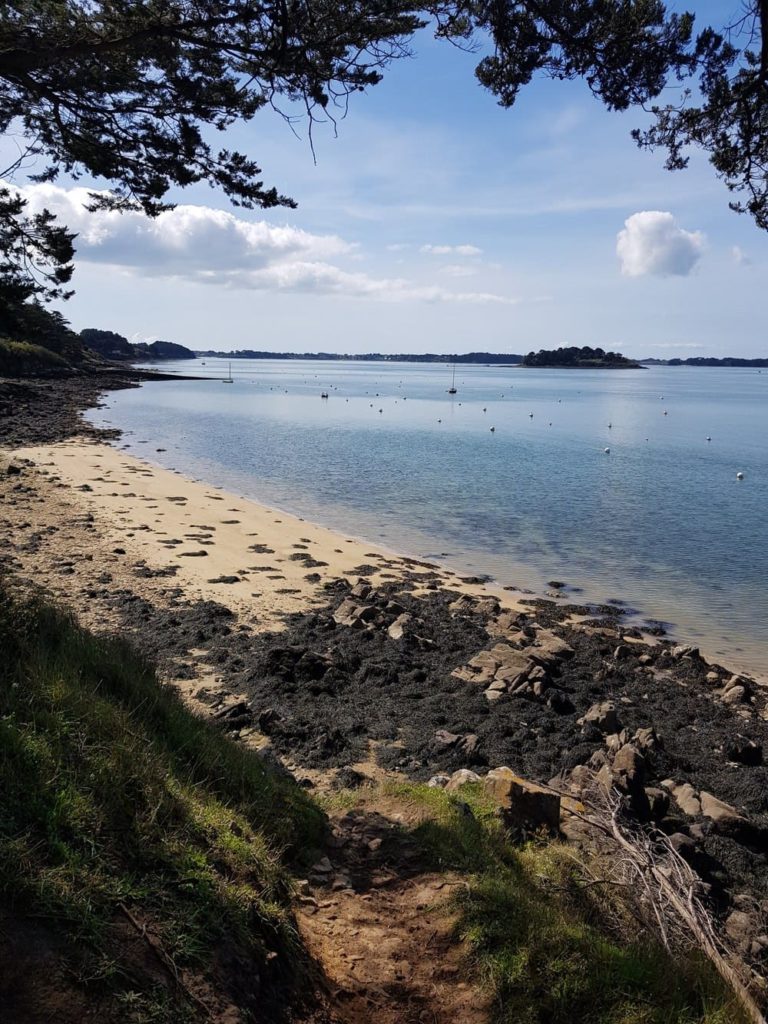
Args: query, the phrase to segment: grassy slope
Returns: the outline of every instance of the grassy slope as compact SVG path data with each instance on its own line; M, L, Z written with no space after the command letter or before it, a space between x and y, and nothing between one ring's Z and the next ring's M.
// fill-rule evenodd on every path
M76 627L68 616L42 603L12 600L0 582L0 948L10 935L12 956L0 957L0 1005L17 1024L49 1019L68 1024L87 1019L135 1024L183 1024L207 1017L199 1000L218 1011L229 1002L254 1015L250 1019L275 1022L305 978L306 964L290 918L291 883L287 865L315 855L324 827L321 813L298 788L266 774L257 758L190 714L131 648L115 639L98 639ZM674 962L645 936L628 939L628 917L599 890L584 887L570 851L553 844L512 848L484 795L466 786L459 798L425 786L387 785L387 798L418 812L417 836L437 870L460 871L469 883L457 906L459 931L468 941L474 965L494 993L496 1024L739 1024L740 1012L708 966L689 956ZM24 960L12 938L30 922L42 922L57 956L41 962L66 997L53 1014L49 1005L34 1005L34 991L50 992L35 979L14 978ZM357 793L334 798L356 802L367 797ZM151 944L139 933L146 925Z
M12 377L54 370L60 370L69 366L66 359L54 352L40 345L0 338L0 376L7 376Z
M159 685L153 673L128 646L116 640L99 640L77 628L67 616L42 604L20 604L0 590L0 911L14 920L49 920L66 938L66 970L80 992L102 1007L100 1020L185 1021L199 1016L198 990L206 1001L231 997L244 1006L265 1002L280 988L285 996L301 972L299 950L288 909L291 891L284 860L316 848L323 828L320 812L295 788L267 775L257 759L187 712L172 691ZM138 932L129 919L149 927L152 945L147 954L155 970L138 969L124 934ZM18 1004L14 1020L47 1019L35 1011ZM241 991L232 993L230 962L238 962Z
M453 870L463 876L468 885L456 903L458 933L467 941L475 968L494 994L494 1024L747 1024L737 1003L707 962L692 954L672 957L646 934L640 934L628 910L611 892L584 883L584 872L572 849L555 842L514 847L509 842L495 809L479 786L464 786L458 796L417 784L386 784L383 793L411 810L408 819L421 818L414 835L430 854L436 870Z

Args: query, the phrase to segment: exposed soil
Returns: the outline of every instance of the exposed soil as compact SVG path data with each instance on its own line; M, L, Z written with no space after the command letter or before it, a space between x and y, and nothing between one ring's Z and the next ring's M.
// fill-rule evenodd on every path
M422 853L403 826L415 824L399 804L380 801L331 815L332 832L328 855L311 876L297 911L300 932L309 952L325 969L329 1019L340 1024L487 1024L490 1003L468 971L464 949L454 932L455 920L448 906L451 896L464 882L450 872L434 873L423 861Z

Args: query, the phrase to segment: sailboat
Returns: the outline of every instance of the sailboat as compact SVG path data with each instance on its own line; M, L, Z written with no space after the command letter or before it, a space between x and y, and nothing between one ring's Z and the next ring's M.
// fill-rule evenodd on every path
M455 386L456 363L454 361L453 365L453 369L452 382L451 386L446 393L450 394L456 394L457 390Z
M222 383L230 384L234 383L231 371L231 362L229 362L228 367L228 376L222 379Z

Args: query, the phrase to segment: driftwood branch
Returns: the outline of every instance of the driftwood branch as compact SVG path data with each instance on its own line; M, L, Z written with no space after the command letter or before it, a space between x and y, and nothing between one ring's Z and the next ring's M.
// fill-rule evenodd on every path
M595 780L592 785L581 798L584 813L569 807L570 813L600 838L600 844L609 850L615 872L623 883L633 882L636 898L650 924L667 948L682 941L692 942L701 950L736 996L751 1024L766 1024L766 1019L749 988L756 978L728 948L717 932L702 899L702 883L698 876L672 845L668 837L660 831L629 823L623 816L621 795L616 791L606 792Z

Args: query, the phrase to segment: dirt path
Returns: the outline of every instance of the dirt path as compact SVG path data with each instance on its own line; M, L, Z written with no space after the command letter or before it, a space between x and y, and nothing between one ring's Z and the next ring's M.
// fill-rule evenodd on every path
M485 1024L489 1019L489 1000L472 977L464 946L456 932L451 900L464 881L451 872L434 873L408 829L418 823L409 809L393 799L370 801L363 796L356 807L331 814L332 837L327 856L315 866L296 912L300 931L307 948L326 973L329 1010L334 1024Z

